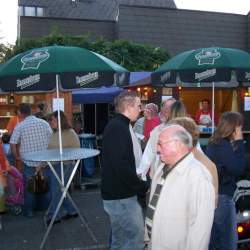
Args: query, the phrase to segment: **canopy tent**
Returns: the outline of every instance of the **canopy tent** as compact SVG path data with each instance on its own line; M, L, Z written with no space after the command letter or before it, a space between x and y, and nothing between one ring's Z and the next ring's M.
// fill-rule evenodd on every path
M129 86L126 87L130 87L137 86L147 85L151 84L151 73L153 72L149 72L145 71L146 72L130 72Z
M72 93L72 102L75 104L86 104L105 103L109 103L113 102L114 98L124 89L117 87L100 87L102 88L89 89L85 89L73 90Z

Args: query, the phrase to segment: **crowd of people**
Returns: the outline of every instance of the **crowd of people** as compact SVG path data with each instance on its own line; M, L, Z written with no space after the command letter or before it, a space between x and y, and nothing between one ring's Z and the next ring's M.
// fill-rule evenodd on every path
M109 217L111 226L110 237L110 249L133 249L138 250L142 249L201 250L211 249L232 250L237 249L236 211L233 196L238 178L244 173L245 165L245 156L242 132L243 118L239 112L224 112L216 123L216 130L212 135L204 153L199 143L200 130L197 124L210 127L212 118L208 100L202 100L202 106L194 119L189 115L183 102L170 97L163 102L159 112L157 104L149 103L142 107L141 99L136 92L128 91L123 91L115 98L114 103L116 114L108 123L103 134L101 158L101 193L104 209ZM7 187L6 179L14 165L22 175L24 199L22 210L24 216L33 218L36 205L36 195L28 191L28 183L30 178L37 173L41 173L49 180L50 196L49 200L51 204L46 220L49 225L60 198L61 188L53 173L41 163L24 161L24 154L28 152L36 152L48 149L54 149L59 147L58 119L60 115L62 134L62 148L80 148L78 134L83 132L81 124L77 123L76 130L73 130L63 111L57 111L46 115L45 105L40 104L37 112L32 114L30 104L19 104L16 114L8 126L8 133L1 138L3 142L0 146L0 188L2 193ZM54 223L59 223L64 219L70 219L78 216L77 212L66 197ZM73 162L69 161L64 164L64 177L67 182L71 172ZM53 166L55 171L60 174L60 163L55 162ZM139 117L142 112L143 116Z
M80 148L80 142L77 134L70 124L64 112L63 111L56 111L49 114L46 110L46 104L42 102L37 104L37 110L32 113L30 104L25 103L21 103L16 110L16 115L12 118L7 126L7 133L2 135L2 142L0 145L0 182L1 190L5 190L5 196L10 193L11 185L8 186L14 168L21 176L22 193L17 190L22 197L19 201L22 208L22 215L30 218L34 216L35 211L50 207L46 220L48 226L55 211L61 195L61 188L58 181L50 168L39 162L26 161L23 157L26 153L44 151L42 150L59 148L58 119L58 112L59 112L61 123L62 148ZM49 191L42 197L30 191L28 185L33 176L38 174L45 178L49 186ZM61 222L61 219L69 219L79 216L71 204L66 197L63 202L63 208L60 210L55 219L54 224ZM73 161L68 161L64 163L64 180L67 181L71 173ZM61 177L60 163L53 162L53 168ZM7 211L3 205L0 209L0 213L4 213ZM76 131L79 132L79 124ZM42 198L42 202L38 200Z
M138 249L204 250L208 249L233 250L237 249L236 213L233 198L233 194L236 188L236 182L243 173L245 168L245 157L242 133L243 118L239 112L225 112L221 116L214 134L210 138L205 153L201 148L199 142L199 128L197 123L207 126L211 125L211 113L208 107L208 100L203 100L201 109L195 119L191 118L182 102L171 98L164 102L159 113L156 105L151 103L144 106L144 116L138 119L142 105L139 97L135 92L123 91L115 100L116 115L108 124L103 132L102 155L102 182L101 191L104 208L110 219L111 228L110 237L110 249ZM141 203L139 197L149 196L146 212Z

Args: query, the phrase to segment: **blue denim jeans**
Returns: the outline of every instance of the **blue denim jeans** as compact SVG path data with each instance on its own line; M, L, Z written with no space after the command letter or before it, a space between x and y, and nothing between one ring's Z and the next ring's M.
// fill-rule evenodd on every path
M215 250L213 249L224 250L236 250L237 248L237 243L238 237L237 232L237 228L236 213L235 204L231 197L226 195L219 195L218 202L218 206L215 211L213 227L212 228L211 238L210 241L209 250Z
M110 218L112 233L111 250L139 250L143 249L144 245L144 225L142 211L140 206L137 201L137 197L135 196L129 198L117 200L103 200L104 208Z
M23 174L24 180L24 197L23 214L26 215L30 215L32 214L35 207L36 197L35 195L27 191L27 185L29 178L33 176L35 174L36 168L34 167L30 167L24 164Z
M56 209L62 195L61 187L58 181L51 170L49 170L50 185L51 195L51 199L50 210L48 216L50 218L52 217ZM67 214L73 214L77 213L71 202L68 198L65 198L61 207L58 214L57 215L56 220L60 219L63 215L62 207L63 207ZM64 181L65 185L67 183L71 173L73 169L73 165L69 164L65 165L67 166L64 165ZM53 167L61 180L61 169L60 164L58 164Z

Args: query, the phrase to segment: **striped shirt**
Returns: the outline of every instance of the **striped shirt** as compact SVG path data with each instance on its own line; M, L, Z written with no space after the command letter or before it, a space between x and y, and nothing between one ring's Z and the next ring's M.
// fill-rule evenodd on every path
M173 168L168 168L165 166L162 171L163 171L161 178L157 184L156 188L151 200L150 201L147 208L146 217L145 222L149 238L151 239L152 228L153 218L155 210L163 185L167 175L172 169Z

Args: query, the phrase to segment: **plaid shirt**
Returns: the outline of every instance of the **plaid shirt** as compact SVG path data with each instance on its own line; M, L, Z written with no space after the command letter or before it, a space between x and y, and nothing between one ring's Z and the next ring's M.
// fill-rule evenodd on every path
M27 117L24 120L16 126L11 137L10 142L12 144L20 144L20 156L23 157L23 154L31 152L35 152L40 151L47 149L50 137L51 137L52 131L48 123L47 122L32 115L31 115ZM25 164L29 166L35 166L39 165L39 162L32 162L24 161Z

